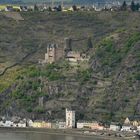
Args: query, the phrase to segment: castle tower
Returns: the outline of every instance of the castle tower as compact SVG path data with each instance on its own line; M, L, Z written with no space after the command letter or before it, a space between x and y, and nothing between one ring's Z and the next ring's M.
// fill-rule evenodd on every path
M72 51L72 40L69 38L64 38L64 48L65 54L66 56L68 52L71 51Z
M47 48L47 53L45 55L45 61L46 63L50 63L50 64L56 61L56 51L57 45L55 44L49 44Z
M75 111L72 110L68 110L66 107L66 128L75 128Z

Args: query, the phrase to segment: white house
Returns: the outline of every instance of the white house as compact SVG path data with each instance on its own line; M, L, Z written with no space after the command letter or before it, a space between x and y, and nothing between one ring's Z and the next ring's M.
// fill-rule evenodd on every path
M75 111L66 109L66 128L75 128Z
M129 125L123 125L121 129L121 131L126 131L130 132L131 130L131 126Z
M140 133L140 126L137 126L137 129Z
M25 129L26 125L26 122L24 121L20 121L17 126L20 127L24 127Z
M140 124L140 116L134 116L132 117L127 117L124 122L125 125L131 125L135 127L139 126Z
M0 126L4 126L4 122L2 121L0 121Z
M13 122L8 120L6 122L5 120L4 127L12 127L13 126Z
M119 131L120 130L120 126L119 125L111 124L109 130L114 131Z
M29 127L31 127L33 125L33 121L32 120L28 120L27 122Z
M59 122L58 125L59 125L59 129L65 129L66 127L66 122Z
M80 129L84 128L84 122L77 122L77 128Z
M96 121L88 122L84 121L86 122L77 122L77 127L78 129L87 128L94 130L102 130L105 128L97 122Z
M127 117L124 122L124 124L128 125L129 124L131 123L128 117Z

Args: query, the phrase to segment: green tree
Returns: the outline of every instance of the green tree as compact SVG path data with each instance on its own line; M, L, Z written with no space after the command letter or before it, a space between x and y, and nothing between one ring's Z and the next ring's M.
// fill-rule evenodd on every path
M72 7L74 11L77 11L78 10L76 5L73 5Z
M124 1L121 7L121 10L126 11L127 9L127 5L126 1Z
M52 10L52 8L50 7L48 7L48 11L51 12Z
M138 11L140 7L140 4L138 2L135 7L136 7L136 11Z
M62 8L60 4L57 9L57 11L62 11Z
M133 0L131 3L131 7L130 5L132 11L136 11L136 6Z
M35 3L34 7L34 11L39 11L38 7Z
M87 43L87 48L89 49L93 48L93 46L92 42L91 37L89 37Z

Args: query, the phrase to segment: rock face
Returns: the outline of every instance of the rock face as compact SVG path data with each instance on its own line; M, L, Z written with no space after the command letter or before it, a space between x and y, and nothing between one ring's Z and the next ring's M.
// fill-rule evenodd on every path
M14 63L18 65L7 70L0 78L0 114L3 115L7 114L10 116L28 117L32 119L46 119L50 120L59 119L63 119L65 115L65 108L73 108L76 112L76 119L81 120L92 120L94 119L104 121L121 121L128 116L139 115L140 97L140 54L140 33L139 35L140 27L140 18L139 13L94 13L87 13L86 15L83 13L75 13L70 15L64 14L55 14L49 15L45 13L21 13L25 20L18 23L11 19L5 18L0 15L0 26L2 29L0 33L0 63L6 67ZM66 61L62 59L58 62L42 66L37 63L39 58L43 58L46 51L46 44L54 41L61 45L65 36L76 37L73 49L81 53L83 52L91 56L89 63L85 62L79 63L79 66L72 66ZM92 36L90 41L94 42L93 48L89 48L88 43L82 40L85 38L85 32ZM133 24L127 23L128 19L132 19ZM12 26L8 26L10 25L7 21L14 25ZM55 34L51 31L55 29ZM135 15L135 19L131 18Z

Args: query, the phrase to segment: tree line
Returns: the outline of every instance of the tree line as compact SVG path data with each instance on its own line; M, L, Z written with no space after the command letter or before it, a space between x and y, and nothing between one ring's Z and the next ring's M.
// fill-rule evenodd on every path
M121 10L125 10L124 11L129 9L130 7L131 11L139 11L140 7L140 4L138 3L134 3L136 2L132 1L130 6L125 2L127 1L124 1L121 7Z

